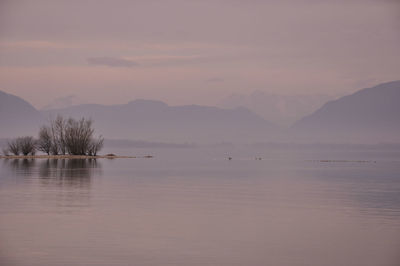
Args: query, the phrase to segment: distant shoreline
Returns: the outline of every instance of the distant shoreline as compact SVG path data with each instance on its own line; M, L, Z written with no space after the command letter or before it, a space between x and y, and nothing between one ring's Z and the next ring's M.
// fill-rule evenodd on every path
M129 158L152 158L154 157L150 155L144 156L129 156L109 155L98 155L94 156L84 155L25 155L10 155L6 156L1 154L0 159L104 159L108 159Z

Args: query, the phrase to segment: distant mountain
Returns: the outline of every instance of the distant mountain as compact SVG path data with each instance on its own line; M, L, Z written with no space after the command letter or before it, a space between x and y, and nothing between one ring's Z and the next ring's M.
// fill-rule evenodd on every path
M65 108L76 105L86 103L84 100L77 96L72 94L73 95L62 96L64 97L59 97L55 99L42 108L43 110L56 109Z
M242 142L267 139L273 135L277 129L274 125L266 121L246 108L224 109L214 107L193 105L181 106L169 106L161 101L143 100L135 100L126 104L105 106L107 105L89 104L81 105L60 109L47 110L42 112L44 116L54 116L58 114L78 118L83 116L92 118L95 122L95 127L97 131L108 138L137 139L152 141L176 142L180 143L187 142L242 141Z
M268 93L263 91L258 90L248 94L233 94L221 101L218 105L224 108L235 108L241 106L245 107L269 121L284 126L289 126L299 119L314 112L318 108L319 108L325 103L333 98L332 96L324 95L281 95Z
M50 118L58 114L77 118L86 117L94 119L96 131L107 138L169 143L211 143L277 141L290 141L357 143L400 142L400 81L394 81L358 91L351 95L343 97L325 104L315 112L301 119L290 128L288 135L282 133L281 129L244 107L225 109L215 107L194 105L176 106L170 106L160 101L144 100L136 100L122 105L107 105L91 104L77 105L64 108L39 111L27 102L20 98L0 91L0 138L28 135L36 135L40 125Z
M16 134L21 135L29 135L36 134L39 126L42 121L42 116L40 112L36 110L33 106L24 100L16 96L0 91L0 137L14 137Z
M322 140L330 140L335 141L339 140L343 142L363 142L370 141L381 142L400 141L400 81L394 81L375 86L375 87L363 89L351 95L343 97L337 100L328 102L319 109L310 115L305 117L294 124L292 130L298 137L312 139L317 141Z

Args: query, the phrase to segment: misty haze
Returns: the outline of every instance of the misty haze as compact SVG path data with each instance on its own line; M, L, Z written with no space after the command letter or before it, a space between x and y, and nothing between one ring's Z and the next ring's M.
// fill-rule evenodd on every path
M237 0L96 1L2 0L0 7L0 266L125 265L179 265L374 266L400 266L400 129L400 5L397 1L359 0L296 1L290 0L241 1Z

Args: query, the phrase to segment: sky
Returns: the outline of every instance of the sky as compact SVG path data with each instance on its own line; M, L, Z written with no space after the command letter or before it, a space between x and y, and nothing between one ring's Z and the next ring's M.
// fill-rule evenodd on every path
M256 91L284 95L330 95L336 97L383 82L400 79L400 1L390 0L236 0L165 0L161 1L145 0L69 0L65 1L49 0L0 0L0 90L23 97L39 109L63 99L74 99L79 103L120 104L139 98L162 100L172 105L191 104L214 105L233 94L250 94Z

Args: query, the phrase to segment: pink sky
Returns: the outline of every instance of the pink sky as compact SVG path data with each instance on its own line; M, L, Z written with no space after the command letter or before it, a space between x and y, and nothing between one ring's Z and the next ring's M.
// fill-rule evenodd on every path
M82 101L108 104L123 103L136 98L159 99L171 104L189 104L193 103L213 105L234 93L249 94L256 90L280 94L325 94L335 96L343 95L382 82L400 79L400 6L397 1L371 0L343 0L249 1L229 0L181 1L101 1L1 0L0 5L0 90L21 96L40 108L60 97L75 95Z

